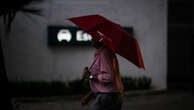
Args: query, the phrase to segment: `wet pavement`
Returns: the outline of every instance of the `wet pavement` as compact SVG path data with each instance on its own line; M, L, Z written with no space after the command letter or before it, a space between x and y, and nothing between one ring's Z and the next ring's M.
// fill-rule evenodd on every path
M122 110L194 110L194 97L192 93L187 91L166 91L164 92L131 92L125 93L124 98L124 102L122 108ZM80 101L81 96L76 95L78 96L65 96L41 97L43 98L37 97L14 98L14 101L16 110L88 110L88 106L81 106Z

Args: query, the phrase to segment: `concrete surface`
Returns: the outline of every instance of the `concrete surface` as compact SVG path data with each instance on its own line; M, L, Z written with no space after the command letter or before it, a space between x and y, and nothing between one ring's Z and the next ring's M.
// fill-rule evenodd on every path
M194 110L194 97L192 93L191 92L179 91L168 92L170 91L166 92L156 93L145 93L147 94L137 93L129 94L127 95L125 94L123 106L122 110ZM14 98L15 102L16 110L88 110L88 106L86 106L82 107L80 103L80 97L82 96L55 96L57 97L31 98Z

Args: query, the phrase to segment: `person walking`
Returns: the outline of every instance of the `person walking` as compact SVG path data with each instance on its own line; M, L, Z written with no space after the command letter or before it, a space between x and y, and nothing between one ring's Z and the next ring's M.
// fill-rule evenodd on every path
M81 101L82 105L87 105L90 99L93 94L95 95L95 99L91 105L90 104L89 110L121 110L123 101L122 102L122 97L123 89L124 89L120 74L118 61L116 56L114 52L110 49L105 46L100 42L97 40L93 38L92 41L92 46L96 48L96 51L94 55L94 59L93 64L89 70L88 67L85 67L83 71L83 77L89 79L90 86L91 90L85 97L83 97Z
M93 93L96 97L95 101L91 104L90 110L120 110L122 105L121 95L123 91L123 86L119 70L119 66L117 58L115 54L116 53L123 57L141 69L145 69L140 49L138 42L132 35L127 32L118 24L98 14L95 15L87 15L69 18L67 19L79 27L84 31L91 35L93 39L92 41L92 45L97 49L94 56L94 60L92 65L90 69L87 67L84 68L83 76L84 78L88 78L90 83L91 92L82 99L82 105L87 104Z

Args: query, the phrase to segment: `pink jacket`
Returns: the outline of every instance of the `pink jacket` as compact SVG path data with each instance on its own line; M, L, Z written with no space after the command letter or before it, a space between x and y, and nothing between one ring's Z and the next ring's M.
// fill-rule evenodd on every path
M91 67L90 71L92 75L97 75L98 79L99 80L90 80L90 86L91 90L95 93L99 92L106 93L113 93L118 92L122 93L123 89L123 85L121 79L119 71L119 65L116 56L113 51L105 47L103 47L97 50L96 51L94 57L94 61L95 61L92 67Z

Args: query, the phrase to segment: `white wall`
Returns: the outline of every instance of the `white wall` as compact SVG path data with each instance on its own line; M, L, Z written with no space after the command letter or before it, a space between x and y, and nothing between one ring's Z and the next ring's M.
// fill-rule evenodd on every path
M12 31L9 36L4 34L2 24L0 31L3 38L3 43L6 66L8 76L10 80L40 80L51 81L55 80L62 81L66 81L81 77L82 69L86 66L92 63L93 54L95 50L91 47L54 47L47 45L47 26L49 25L76 26L66 19L72 17L94 14L99 14L123 26L133 27L134 31L134 37L138 40L142 54L146 70L146 71L141 70L131 63L118 55L122 75L136 77L144 75L151 77L153 82L152 86L156 86L158 89L162 89L166 88L167 60L167 0L46 0L44 3L33 6L42 8L44 16L26 15L22 13L18 13L12 25ZM1 19L1 25L2 23L2 17Z

